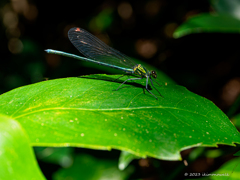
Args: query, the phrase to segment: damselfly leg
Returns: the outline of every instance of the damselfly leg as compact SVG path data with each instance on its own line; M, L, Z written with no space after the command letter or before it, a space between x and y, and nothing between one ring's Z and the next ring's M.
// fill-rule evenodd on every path
M124 81L116 90L116 91L119 90L120 87L128 81L131 80L139 80L144 78L141 77L139 78L130 78Z
M114 80L113 82L127 75L125 75L125 74L121 76Z
M138 77L140 78L130 78L124 81L115 91L119 90L120 87L128 81L131 80L139 80L144 78L142 77ZM147 77L146 80L146 90L151 94L158 100L158 99L148 88L148 81L149 77ZM163 97L159 91L157 90L153 84L152 80L150 77L150 81L152 85L157 91L159 94L159 95ZM116 79L118 79L124 76L125 75L121 76L118 78ZM157 84L159 85L158 82Z
M130 76L127 74L125 74L121 76L114 80L113 82L125 76L129 76L128 77ZM133 79L128 79L131 80Z
M153 84L152 79L150 77L150 81L152 85L156 90L159 94L160 96L165 97L161 95L161 94ZM159 84L155 81L160 87L162 85Z
M147 77L146 80L146 90L151 94L158 100L158 99L148 88L148 81L149 77ZM153 87L155 88L154 85ZM151 80L151 79L150 78L150 80Z

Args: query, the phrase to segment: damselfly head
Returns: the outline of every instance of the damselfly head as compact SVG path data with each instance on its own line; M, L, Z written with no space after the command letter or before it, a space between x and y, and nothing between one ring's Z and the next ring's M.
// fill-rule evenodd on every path
M157 78L157 74L156 71L151 70L150 73L151 76L156 79Z

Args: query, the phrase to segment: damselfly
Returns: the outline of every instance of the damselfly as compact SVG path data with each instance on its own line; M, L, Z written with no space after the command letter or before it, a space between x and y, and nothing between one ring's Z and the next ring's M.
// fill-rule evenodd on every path
M124 81L116 90L117 90L125 83L130 80L138 80L146 78L146 90L151 94L157 99L157 98L148 88L148 81L150 80L152 86L156 89L160 96L162 96L158 90L154 86L152 81L152 77L157 79L157 73L154 71L149 71L144 67L140 64L136 64L129 57L109 46L100 40L96 37L85 30L81 28L75 28L71 28L68 32L68 36L71 42L83 55L87 57L87 58L68 53L60 51L49 49L45 50L47 53L61 55L77 59L91 62L117 69L121 70L129 74L133 74L139 77L134 78L130 78ZM118 79L124 76L119 77ZM155 81L158 85L159 84Z

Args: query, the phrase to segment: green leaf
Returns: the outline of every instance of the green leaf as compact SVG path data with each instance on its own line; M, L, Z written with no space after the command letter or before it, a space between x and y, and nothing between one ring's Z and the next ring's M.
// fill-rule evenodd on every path
M234 102L230 107L227 113L225 114L230 118L234 117L232 116L235 115L236 111L239 109L240 105L240 95L238 95L238 96Z
M225 14L230 15L235 18L240 19L240 14L239 12L240 4L239 0L212 0L210 1L213 7L218 14Z
M235 158L231 160L224 164L217 170L211 173L205 173L207 174L211 174L208 177L208 178L211 177L211 180L228 180L226 179L233 180L239 180L240 174L240 158ZM205 179L203 178L202 178L200 179Z
M35 153L39 161L40 160L45 162L57 164L63 167L67 167L71 165L73 161L72 153L74 149L75 148L69 147L34 147Z
M235 115L232 119L231 119L233 123L236 127L240 129L240 114Z
M118 166L120 170L124 170L129 164L132 160L137 159L138 159L142 158L131 153L124 151L122 151L120 155L119 160Z
M217 158L223 155L224 152L220 149L215 149L213 150L208 150L205 152L205 156L209 158Z
M0 115L0 163L0 179L5 180L9 179L20 180L24 179L33 180L40 180L45 179L41 172L39 168L33 152L32 147L31 148L28 136L24 130L18 122L6 116Z
M235 156L240 156L240 151L238 151L238 152L233 155Z
M222 14L221 15L204 13L199 15L198 15L191 18L181 25L176 29L173 35L174 38L180 38L180 37L195 33L239 33L240 31L240 20L237 19L231 16Z
M56 180L64 180L66 179L77 180L81 179L86 180L122 180L127 179L129 175L133 172L133 168L131 167L130 167L123 171L120 171L117 166L117 162L112 160L101 159L97 159L91 156L87 155L81 155L74 158L74 162L72 166L66 169L61 169L54 174L53 179Z
M89 23L89 28L93 31L103 31L110 27L113 21L113 12L114 12L112 8L105 8L105 9L101 11L98 15L92 18Z
M155 85L164 97L158 96L160 100L157 100L144 89L146 79L127 83L117 91L114 91L128 76L113 82L118 76L95 75L78 78L69 78L46 81L30 85L15 89L0 96L0 113L4 113L19 121L28 134L33 146L66 146L83 147L95 149L115 149L124 150L141 157L149 156L166 160L181 160L180 151L189 148L199 146L211 146L215 147L219 144L234 145L234 143L240 143L240 134L229 120L226 115L211 102L208 100L188 91L186 88L175 85L163 85L159 87ZM157 91L153 88L152 92L157 95Z

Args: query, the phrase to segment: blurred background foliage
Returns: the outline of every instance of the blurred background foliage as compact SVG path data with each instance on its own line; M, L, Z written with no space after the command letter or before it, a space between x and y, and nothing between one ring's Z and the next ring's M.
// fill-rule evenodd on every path
M51 79L98 73L109 73L103 69L78 61L74 59L44 53L44 49L54 49L80 55L68 39L67 32L72 27L81 27L92 33L111 46L129 56L143 61L159 69L173 79L178 84L186 87L190 90L213 101L216 105L226 113L230 110L240 92L239 60L240 56L238 44L240 36L236 31L232 33L206 33L190 34L177 39L173 39L173 33L179 26L190 18L203 13L215 12L228 13L238 17L237 11L221 1L220 6L218 1L198 0L142 0L136 1L130 0L118 1L114 0L84 1L78 1L70 0L66 1L6 0L0 0L0 58L1 62L0 69L0 94L24 85ZM138 176L136 172L133 178L156 177L160 174L167 174L177 166L181 170L192 172L215 170L226 161L232 158L233 148L228 147L227 152L223 150L217 151L213 148L207 152L217 152L217 156L225 155L221 158L215 159L214 155L210 157L206 155L196 161L190 166L182 166L184 162L169 162L153 160L137 160L132 163L136 167L135 171L142 174ZM53 172L71 162L73 154L83 153L90 154L96 158L105 158L118 161L119 151L104 152L80 149L69 150L65 149L56 160L54 164L40 160L40 165L47 178L51 179ZM44 159L44 153L51 154L59 149L35 149L39 159ZM95 158L81 156L76 160L81 161L95 162ZM187 150L182 152L183 158L188 157L189 153L195 153L196 151ZM239 113L237 104L234 111L231 115ZM113 162L107 161L106 168ZM56 177L60 174L65 174L62 170ZM204 164L204 168L200 165Z

